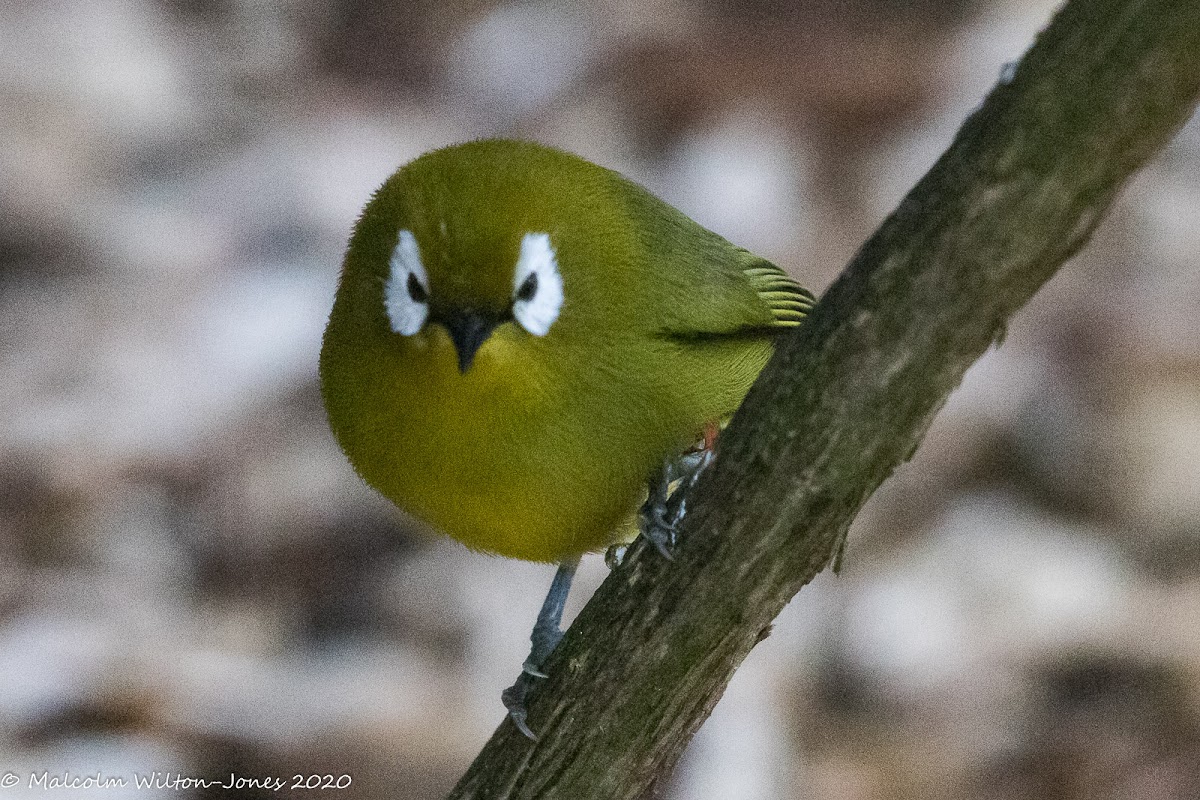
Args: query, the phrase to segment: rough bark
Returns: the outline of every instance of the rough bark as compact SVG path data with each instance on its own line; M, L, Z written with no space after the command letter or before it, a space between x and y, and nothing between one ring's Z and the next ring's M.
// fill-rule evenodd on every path
M683 750L721 695L731 676L786 603L831 561L865 499L916 449L935 414L971 364L1003 335L1006 321L1086 241L1128 176L1164 145L1193 111L1200 88L1200 4L1195 0L1070 0L1007 79L1002 79L962 127L952 145L859 252L800 329L783 342L720 442L718 460L695 488L674 563L638 546L592 598L546 666L550 676L531 694L529 723L541 736L534 744L504 720L450 797L454 798L634 798L646 796L670 773Z

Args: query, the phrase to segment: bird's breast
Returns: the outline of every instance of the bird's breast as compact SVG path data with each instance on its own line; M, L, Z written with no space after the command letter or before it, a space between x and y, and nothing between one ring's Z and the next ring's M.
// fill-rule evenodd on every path
M621 391L615 386L611 396L583 384L572 369L559 369L527 353L515 333L500 328L479 350L470 369L460 374L453 344L439 326L386 348L364 349L323 375L331 421L345 452L365 480L404 509L474 549L532 560L551 561L605 546L638 503L648 463L662 456L638 452L655 446L650 435L642 444L629 428L639 415L621 413Z

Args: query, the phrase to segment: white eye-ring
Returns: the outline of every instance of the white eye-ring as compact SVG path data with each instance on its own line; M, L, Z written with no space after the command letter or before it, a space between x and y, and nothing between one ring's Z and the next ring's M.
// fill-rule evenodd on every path
M428 300L429 296L428 279L422 263L417 242L411 231L401 230L395 247L389 261L390 272L384 288L384 303L392 331L409 337L421 330L429 314Z
M558 268L555 253L548 233L526 233L522 240L514 276L513 315L517 322L530 333L537 336L545 336L558 317L564 299L563 284Z

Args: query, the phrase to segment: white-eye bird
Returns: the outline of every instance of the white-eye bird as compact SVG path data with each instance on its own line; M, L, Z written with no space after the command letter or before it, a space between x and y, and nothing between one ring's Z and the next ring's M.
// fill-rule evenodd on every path
M403 509L474 550L561 565L536 626L526 672L533 676L558 639L562 607L579 555L629 540L650 481L652 501L666 500L663 468L734 411L771 354L775 335L799 324L815 300L778 267L719 237L617 173L564 152L529 142L486 140L449 147L422 155L393 174L367 203L350 241L320 356L321 387L331 429L360 477ZM525 733L520 697L505 700ZM662 547L661 530L651 536Z

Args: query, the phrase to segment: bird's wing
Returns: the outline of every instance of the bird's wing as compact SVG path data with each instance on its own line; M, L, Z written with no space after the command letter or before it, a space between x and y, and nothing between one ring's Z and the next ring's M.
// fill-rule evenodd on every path
M642 319L657 333L672 339L700 341L769 336L798 325L815 303L815 297L776 265L735 245L697 223L636 185L620 179L623 183L622 202L629 211L629 225L637 231L641 252L634 262L644 273L637 287L655 313Z
M690 284L686 287L669 285L660 306L659 333L677 341L717 341L729 338L754 338L769 337L799 325L815 303L815 297L776 265L714 236L712 244L693 253L688 263L675 272Z

